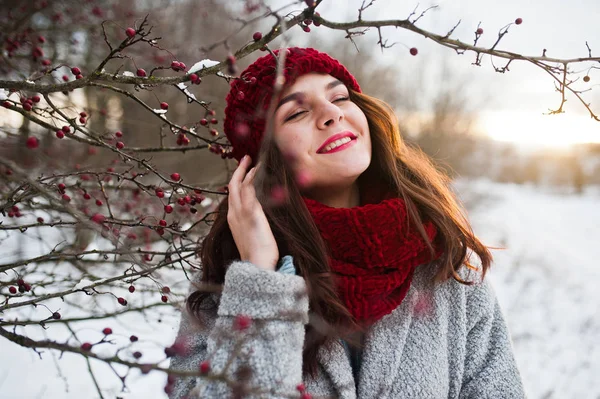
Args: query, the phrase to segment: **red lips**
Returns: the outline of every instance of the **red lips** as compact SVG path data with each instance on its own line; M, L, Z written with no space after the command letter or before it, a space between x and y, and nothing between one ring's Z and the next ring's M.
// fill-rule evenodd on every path
M335 141L346 137L350 137L352 139L356 139L357 136L353 133L349 131L346 131L335 134L327 139L319 148L316 153L321 153L324 148L331 143L335 142Z

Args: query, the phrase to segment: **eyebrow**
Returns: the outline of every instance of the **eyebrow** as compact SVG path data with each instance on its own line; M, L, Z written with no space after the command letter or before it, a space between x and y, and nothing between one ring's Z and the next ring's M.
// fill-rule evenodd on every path
M276 108L276 110L284 104L291 101L295 101L300 99L305 96L305 92L295 92L289 95L288 95L280 100ZM327 84L325 88L326 92L340 85L343 85L344 83L337 79L335 79Z

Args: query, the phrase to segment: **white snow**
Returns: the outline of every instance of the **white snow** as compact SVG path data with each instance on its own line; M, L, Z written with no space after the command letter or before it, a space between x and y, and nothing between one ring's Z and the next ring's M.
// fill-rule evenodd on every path
M8 99L9 92L8 91L4 89L0 89L0 101L4 101L4 100Z
M166 114L168 110L160 109L153 109L153 112L160 115L165 114Z
M182 82L180 83L178 83L177 86L178 87L183 90L186 95L191 98L195 100L197 100L196 99L195 95L188 90L186 85Z
M135 74L133 72L129 71L124 71L122 75L124 76L131 77L135 77Z
M84 278L83 278L72 288L75 290L77 290L85 288L90 286L94 284L94 282L88 279Z
M469 216L474 230L487 245L507 248L503 250L493 250L495 261L488 276L496 292L512 335L515 354L529 399L556 398L599 398L600 392L597 376L600 372L600 346L597 342L600 335L600 291L595 287L600 278L600 256L600 187L587 187L583 194L576 195L554 189L522 185L494 183L486 180L460 180L455 183L456 190L469 209ZM44 351L41 358L30 349L26 349L0 338L0 351L3 359L11 359L0 364L0 390L3 399L40 398L98 398L84 361L79 356L66 354L56 361L68 383L68 387L58 373L50 351ZM148 361L164 359L162 348L172 343L177 331L179 314L173 307L159 307L143 315L130 313L118 318L80 322L73 325L81 338L98 341L102 336L100 332L103 327L112 326L116 342L125 344L130 333L140 336L139 346L133 346L144 353L142 360ZM127 381L127 398L167 398L163 392L166 376L158 371L145 375L132 371ZM120 397L121 384L110 369L94 360L92 366L106 397ZM161 277L162 282L170 282L171 289L184 294L188 285L179 269ZM161 295L152 292L151 283L146 292L122 293L133 307ZM46 333L68 338L69 332L50 328L42 334L39 327L31 326L26 330L34 339L44 339ZM66 317L75 317L82 314L57 298L49 307L60 310ZM92 309L92 297L79 292L74 299L84 309ZM114 305L115 298L105 294L101 303L102 312ZM40 307L28 311L48 317L48 311ZM110 346L101 344L94 352L110 351ZM77 286L93 283L82 279ZM99 286L98 291L114 291Z
M194 73L202 69L211 67L220 63L217 61L212 60L208 59L204 59L202 60L197 62L187 71L187 75L188 74Z

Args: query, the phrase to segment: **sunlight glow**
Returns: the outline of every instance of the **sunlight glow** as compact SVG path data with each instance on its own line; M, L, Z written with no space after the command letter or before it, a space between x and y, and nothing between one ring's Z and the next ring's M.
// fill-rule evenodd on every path
M479 118L479 129L495 140L514 143L520 145L542 147L564 148L581 143L600 143L600 122L593 120L592 117L566 113L554 115L545 115L522 111L499 111L495 112L483 112Z

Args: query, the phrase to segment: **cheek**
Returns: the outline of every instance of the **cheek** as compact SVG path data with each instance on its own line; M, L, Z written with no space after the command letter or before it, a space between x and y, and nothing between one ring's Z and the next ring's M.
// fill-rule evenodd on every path
M289 129L284 129L277 133L275 138L277 146L284 156L292 157L293 158L297 158L298 156L309 143L302 141L307 139L301 133L301 132Z

